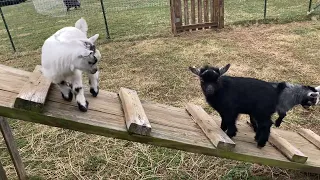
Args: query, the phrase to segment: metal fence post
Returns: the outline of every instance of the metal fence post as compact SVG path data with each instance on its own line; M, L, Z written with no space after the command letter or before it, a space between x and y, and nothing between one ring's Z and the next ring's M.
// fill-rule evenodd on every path
M0 6L0 13L5 26L7 32L11 43L13 49L15 53L16 51L16 49L11 36L9 29L5 20L4 13L3 15L2 9Z
M103 14L104 18L104 20L106 28L107 39L110 39L110 36L108 26L105 12L103 0L100 0Z

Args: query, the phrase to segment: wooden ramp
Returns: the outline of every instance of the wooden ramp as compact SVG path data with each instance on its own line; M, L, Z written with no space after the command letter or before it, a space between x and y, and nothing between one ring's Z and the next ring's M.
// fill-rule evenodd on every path
M199 106L187 103L186 108L178 108L156 103L143 101L138 98L138 94L134 91L123 88L119 92L120 96L116 93L101 91L96 99L86 92L86 97L90 103L88 111L84 113L79 111L74 101L70 103L63 100L57 86L48 84L41 76L37 76L38 71L28 72L6 66L0 65L0 116L27 121L94 134L144 143L224 158L255 163L320 174L320 157L319 136L308 130L302 130L298 132L285 131L273 128L269 143L262 149L257 148L253 131L247 122L238 121L238 135L231 140L219 127L220 117L210 116ZM19 105L15 104L17 98L21 99L28 105L25 107L21 106L21 100L17 100ZM29 88L33 93L25 93L25 86ZM40 98L35 96L45 96Z

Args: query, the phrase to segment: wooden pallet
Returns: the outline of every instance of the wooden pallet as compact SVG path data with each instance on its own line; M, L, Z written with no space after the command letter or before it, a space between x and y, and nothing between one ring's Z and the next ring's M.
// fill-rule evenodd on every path
M34 73L24 71L0 65L0 91L2 98L0 98L0 116L38 123L51 126L75 130L87 133L95 134L149 144L225 158L267 165L284 168L300 170L305 172L320 173L320 159L319 136L309 130L301 130L300 133L273 128L269 142L264 148L257 148L254 138L254 133L250 126L247 122L237 121L238 132L237 136L231 139L219 128L220 124L220 117L208 115L201 107L193 104L187 104L186 108L179 108L151 102L147 102L139 99L137 93L133 90L121 88L119 94L101 90L97 98L93 98L86 89L86 96L90 104L88 112L80 112L75 102L67 102L62 99L60 92L57 86L42 82L38 84L46 84L42 89L48 89L47 93L40 93L43 97L34 99L44 99L44 101L37 101L37 104L30 99L29 105L36 104L36 107L41 107L41 110L27 106L27 108L19 107L15 106L16 99L21 97L20 95L26 85L30 86L30 77L35 77ZM30 90L38 89L31 86Z

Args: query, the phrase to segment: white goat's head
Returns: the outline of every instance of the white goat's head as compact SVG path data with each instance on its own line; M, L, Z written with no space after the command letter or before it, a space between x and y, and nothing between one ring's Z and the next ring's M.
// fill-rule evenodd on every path
M101 58L100 50L96 49L95 42L99 36L99 34L97 34L95 35L91 37L86 40L80 40L80 43L78 43L78 51L75 51L78 53L76 62L75 60L73 66L73 68L79 69L79 70L93 74L94 74L98 71L97 64L99 60L100 62Z

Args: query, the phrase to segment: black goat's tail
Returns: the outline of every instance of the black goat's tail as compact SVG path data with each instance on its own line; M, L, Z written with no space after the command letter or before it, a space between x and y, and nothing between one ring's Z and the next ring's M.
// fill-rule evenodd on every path
M278 94L281 94L286 87L287 87L285 82L280 82L277 87L277 90Z

